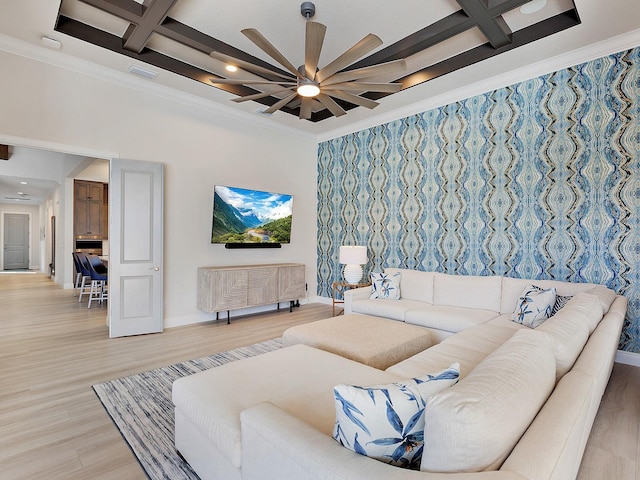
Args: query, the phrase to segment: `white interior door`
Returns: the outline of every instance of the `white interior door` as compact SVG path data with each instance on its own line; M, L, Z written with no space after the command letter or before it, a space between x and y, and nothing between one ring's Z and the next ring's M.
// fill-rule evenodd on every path
M109 189L109 235L110 239L109 258L109 325L110 337L116 337L161 332L163 327L163 164L158 163L113 159L111 163Z
M29 269L29 214L18 214L4 213L4 270L23 269Z

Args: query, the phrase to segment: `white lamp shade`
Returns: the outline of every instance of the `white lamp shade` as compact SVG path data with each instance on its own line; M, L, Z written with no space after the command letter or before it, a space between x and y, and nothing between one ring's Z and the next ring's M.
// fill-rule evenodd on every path
M344 275L345 279L348 283L355 284L359 282L362 279L363 273L362 265L367 263L367 250L365 246L341 246L339 254L339 262L346 265L344 269Z
M352 265L362 265L367 263L367 250L366 246L341 246L339 252L339 263L343 264Z

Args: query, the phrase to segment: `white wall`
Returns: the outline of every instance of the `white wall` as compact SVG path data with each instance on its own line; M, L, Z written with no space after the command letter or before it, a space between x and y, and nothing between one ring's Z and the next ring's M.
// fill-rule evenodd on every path
M109 161L107 160L96 159L87 167L79 173L74 177L75 179L99 182L104 183L109 183L109 169L110 171Z
M316 142L314 138L272 128L267 119L245 120L224 114L226 109L215 112L180 103L4 52L0 52L0 63L9 75L0 75L0 100L3 110L0 120L0 139L13 137L74 147L78 150L115 152L120 158L161 162L165 167L165 326L208 320L213 317L196 309L196 274L198 266L282 262L306 263L309 292L316 292ZM228 250L221 245L210 245L213 188L214 183L294 194L293 242L280 249Z

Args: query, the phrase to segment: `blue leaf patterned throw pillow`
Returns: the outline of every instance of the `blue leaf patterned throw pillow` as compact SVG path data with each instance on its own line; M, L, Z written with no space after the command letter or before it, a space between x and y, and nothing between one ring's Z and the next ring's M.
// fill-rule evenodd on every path
M396 300L400 299L400 282L401 274L397 272L392 274L382 273L371 273L372 291L370 295L370 299L387 299Z
M517 302L515 311L512 315L512 320L515 322L531 328L536 328L551 316L556 300L556 288L545 289L534 285L529 285L523 291Z
M333 436L340 444L355 452L395 466L419 470L422 455L424 432L424 411L427 397L456 383L459 377L459 363L454 363L449 368L437 373L393 384L369 387L362 387L347 385L338 385L333 389L336 409L336 419Z

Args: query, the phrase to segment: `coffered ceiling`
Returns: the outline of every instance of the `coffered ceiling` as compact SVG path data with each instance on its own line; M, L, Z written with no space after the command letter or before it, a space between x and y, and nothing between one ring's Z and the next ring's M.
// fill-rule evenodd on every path
M579 64L583 49L638 31L637 0L404 0L397 2L362 0L315 0L316 13L312 20L328 26L318 65L319 69L338 57L367 34L373 33L382 39L383 44L342 70L349 70L398 59L406 59L406 71L366 80L380 82L401 82L402 90L396 93L359 92L364 97L380 103L372 110L341 100L339 105L348 113L337 119L317 101L310 120L298 120L299 105L294 102L269 117L269 122L317 134L366 122L393 117L394 112L406 112L456 89L463 96L466 88L479 82L499 84L519 70L526 70L531 77L557 65L549 60L574 56ZM255 28L296 67L304 63L305 23L298 0L245 0L239 3L211 0L22 0L3 7L4 15L0 16L0 34L27 40L40 48L43 35L60 41L59 56L67 55L120 73L124 77L133 78L132 66L158 75L146 81L151 88L165 87L167 92L177 92L203 99L203 103L254 116L280 100L283 94L269 91L273 86L215 84L219 78L268 78L269 74L241 71L232 74L225 70L226 64L209 56L215 51L281 74L284 68L242 34L241 29ZM242 104L230 102L240 95L258 94L263 92L271 94Z

